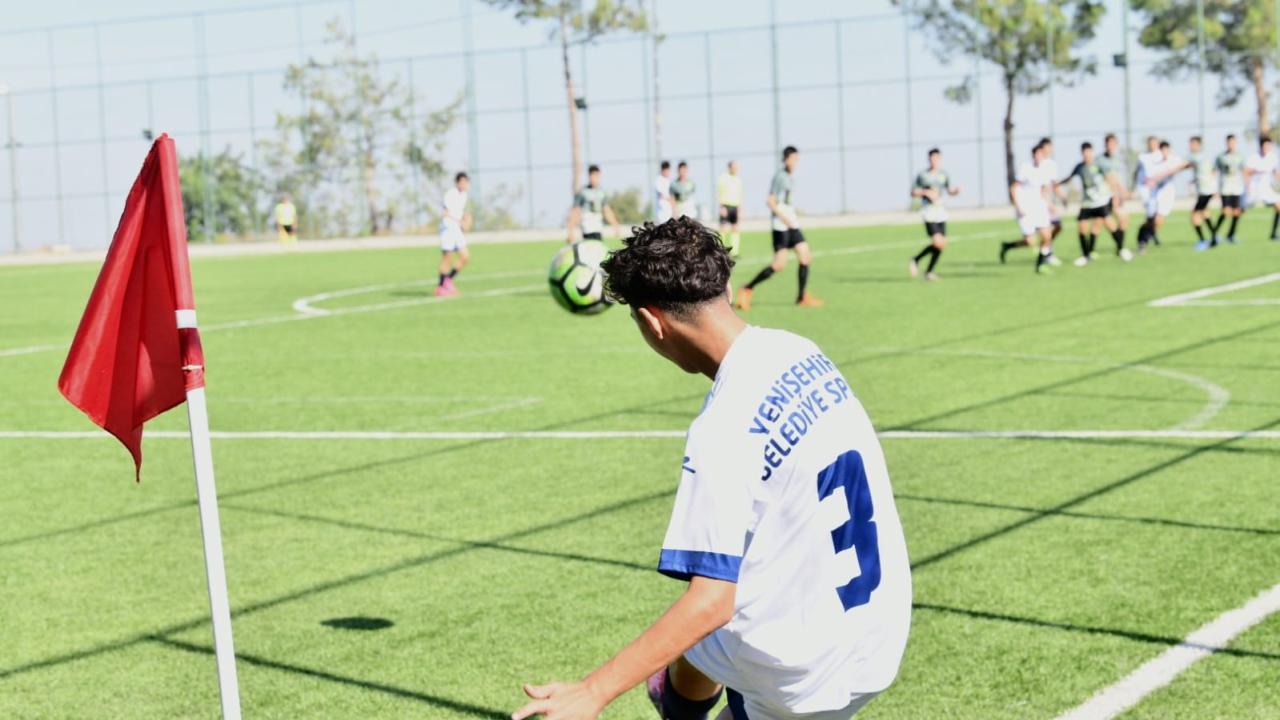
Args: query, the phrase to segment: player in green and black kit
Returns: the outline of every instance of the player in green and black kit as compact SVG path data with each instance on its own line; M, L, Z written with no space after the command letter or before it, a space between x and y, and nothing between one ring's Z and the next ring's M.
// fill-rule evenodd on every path
M949 174L941 168L941 151L934 147L928 153L929 167L917 175L911 194L921 201L926 232L929 242L909 263L909 273L912 278L917 277L919 270L919 262L927 255L931 256L925 274L926 280L935 281L939 279L934 269L946 244L946 229L947 213L942 201L947 196L956 196L960 191L959 186L952 186Z
M824 303L807 292L807 284L812 256L810 249L799 226L792 196L794 184L793 172L798 160L798 149L788 145L782 152L782 167L776 172L771 184L767 204L772 215L772 238L774 253L771 263L757 274L750 282L739 290L736 306L745 311L750 309L754 288L785 267L788 261L788 252L795 251L799 265L799 280L796 304L802 307L820 307Z
M1191 221L1198 238L1195 250L1202 251L1217 243L1206 239L1202 225L1209 215L1208 206L1218 191L1219 183L1215 160L1203 152L1201 136L1192 136L1189 141L1189 155L1185 166L1192 169L1197 197L1191 216ZM1208 221L1211 239L1213 234L1214 226L1212 220Z
M1105 225L1117 244L1117 251L1122 250L1123 240L1122 232L1113 216L1113 182L1101 165L1097 162L1092 144L1084 141L1081 146L1082 160L1060 184L1065 184L1078 177L1082 190L1082 199L1077 221L1081 250L1081 255L1074 263L1077 267L1086 265L1095 255L1097 235L1101 226Z
M689 167L686 161L681 161L677 167L677 178L671 182L670 191L675 207L673 217L696 217L696 208L694 199L695 185L689 174Z
M1218 220L1212 224L1212 242L1215 246L1219 241L1222 224L1227 217L1231 217L1231 223L1226 238L1228 242L1235 244L1235 234L1238 222L1244 211L1242 199L1245 189L1244 167L1245 159L1238 150L1236 135L1227 135L1226 140L1226 151L1217 157L1215 164L1219 180L1219 191L1222 207Z
M1108 185L1112 192L1112 212L1118 229L1113 235L1117 244L1117 253L1124 261L1132 260L1132 253L1123 246L1128 225L1128 216L1124 209L1124 204L1128 196L1122 181L1123 162L1120 156L1117 136L1113 133L1108 133L1104 139L1104 153L1095 160L1107 179Z
M588 170L588 184L576 193L570 213L567 242L574 242L575 230L581 229L581 239L602 239L603 221L608 221L612 227L615 235L618 235L619 224L611 208L607 205L604 191L600 184L600 168L592 164Z

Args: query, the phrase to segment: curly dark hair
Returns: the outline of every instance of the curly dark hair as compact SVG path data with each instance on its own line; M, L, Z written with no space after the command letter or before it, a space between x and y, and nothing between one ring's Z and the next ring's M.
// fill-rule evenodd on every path
M692 218L680 217L655 226L651 221L632 229L632 236L624 241L624 247L612 253L601 266L605 272L607 293L618 303L636 306L651 305L681 317L689 318L698 306L725 295L733 263L718 234Z

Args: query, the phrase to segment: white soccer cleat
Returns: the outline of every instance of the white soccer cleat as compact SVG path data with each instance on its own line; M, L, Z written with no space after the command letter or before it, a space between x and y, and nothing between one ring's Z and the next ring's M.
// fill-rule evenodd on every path
M1055 267L1060 266L1063 262L1055 255L1049 255L1046 262Z
M1120 250L1119 255L1122 261L1127 262L1131 261L1134 257L1131 251L1126 248Z
M913 259L909 263L908 270L910 278L916 278L919 273L919 269L917 261Z
M1077 267L1082 267L1086 266L1089 262L1089 257L1081 256L1073 261L1073 265Z

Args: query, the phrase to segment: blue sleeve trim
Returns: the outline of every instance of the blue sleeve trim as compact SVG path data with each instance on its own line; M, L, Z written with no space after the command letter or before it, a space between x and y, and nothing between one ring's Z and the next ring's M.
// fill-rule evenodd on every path
M739 556L699 551L662 549L658 566L658 572L672 578L688 581L694 576L700 576L737 583L742 560Z

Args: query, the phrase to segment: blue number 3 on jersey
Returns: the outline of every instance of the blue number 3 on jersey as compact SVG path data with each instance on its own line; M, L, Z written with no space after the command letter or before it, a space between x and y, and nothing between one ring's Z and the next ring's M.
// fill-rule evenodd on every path
M825 508L824 517L843 518L844 522L830 531L838 563L852 565L849 582L836 588L845 611L869 602L871 594L880 584L881 576L877 528L874 519L874 508L861 455L857 451L851 450L844 453L817 475L818 498L821 506L837 505Z

